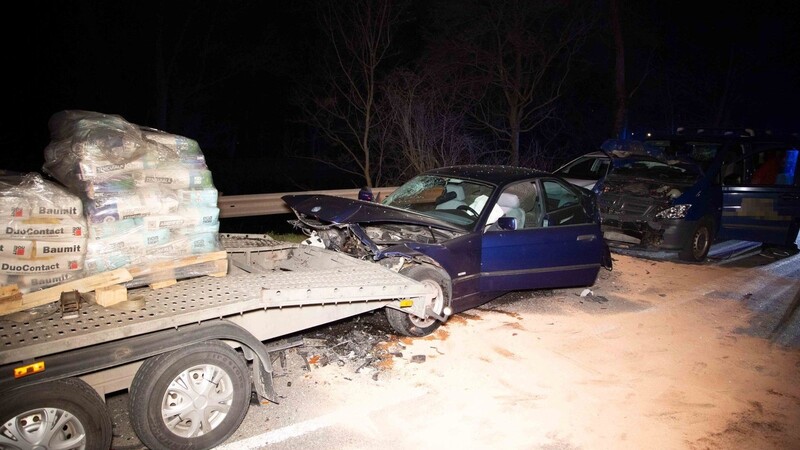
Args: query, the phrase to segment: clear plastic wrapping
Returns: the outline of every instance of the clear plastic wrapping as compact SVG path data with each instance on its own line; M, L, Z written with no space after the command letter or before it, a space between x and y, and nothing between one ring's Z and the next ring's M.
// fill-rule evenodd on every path
M82 276L87 248L87 225L83 212L82 200L56 183L46 180L38 172L23 175L0 177L0 215L4 218L0 232L0 285L15 284L25 293L51 286Z
M130 123L119 116L86 111L62 111L52 116L49 122L51 141L45 150L44 171L62 183L83 202L89 240L85 261L85 273L92 274L122 267L146 271L147 266L173 261L179 263L183 258L202 253L218 252L222 249L218 239L219 219L216 188L198 143L191 139L159 130ZM197 270L187 269L179 272L184 277L206 275L205 269L201 267Z

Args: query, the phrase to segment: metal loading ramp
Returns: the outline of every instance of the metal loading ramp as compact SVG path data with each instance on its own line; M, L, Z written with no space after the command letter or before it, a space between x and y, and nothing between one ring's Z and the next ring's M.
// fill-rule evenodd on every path
M167 329L174 329L206 321L225 319L243 326L258 339L266 340L383 307L400 299L410 299L419 306L426 293L422 284L379 265L321 249L314 249L300 254L291 271L278 269L267 272L232 275L219 278L205 277L183 280L172 286L156 290L142 288L129 291L129 299L144 305L135 309L125 310L84 302L76 318L61 318L57 303L47 305L0 318L0 365L37 358L77 348Z

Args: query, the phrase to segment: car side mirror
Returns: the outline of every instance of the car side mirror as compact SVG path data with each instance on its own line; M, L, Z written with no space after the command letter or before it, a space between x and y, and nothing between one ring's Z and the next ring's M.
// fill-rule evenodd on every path
M512 231L517 229L517 223L516 218L512 217L500 217L497 221L497 225L500 229L505 230Z

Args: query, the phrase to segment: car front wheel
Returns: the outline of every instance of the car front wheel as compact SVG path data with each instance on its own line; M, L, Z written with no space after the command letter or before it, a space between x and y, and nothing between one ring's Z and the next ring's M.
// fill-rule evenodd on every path
M451 289L449 276L441 270L432 266L420 265L403 268L400 273L431 287L436 291L436 296L429 300L429 305L432 311L441 315L445 307L450 303ZM403 311L391 308L384 308L389 323L396 332L402 335L416 337L421 337L431 334L440 326L441 322L433 317L423 319Z
M684 247L678 255L681 260L692 262L701 262L705 260L710 249L713 239L713 221L706 217L699 220Z

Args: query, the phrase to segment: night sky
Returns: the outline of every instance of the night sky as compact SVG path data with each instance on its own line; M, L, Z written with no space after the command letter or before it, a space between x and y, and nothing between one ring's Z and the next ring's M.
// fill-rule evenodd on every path
M212 1L128 2L69 0L57 2L28 2L8 17L4 30L7 121L0 134L3 146L0 170L40 171L49 137L47 122L52 114L68 109L117 114L134 123L158 128L199 141L220 190L231 194L355 186L354 181L314 170L289 170L308 165L291 157L307 148L310 131L297 122L298 112L289 99L294 85L315 72L314 59L320 43L311 1L284 2ZM630 100L629 131L666 131L680 125L699 125L714 114L713 104L727 86L729 107L724 115L727 126L765 128L787 132L800 132L800 7L793 1L724 2L625 0L621 2L628 88L638 87ZM613 51L607 19L608 4L600 0L584 3L597 11L598 20L574 63L564 102L564 131L572 148L563 158L588 151L610 136L613 111ZM434 1L411 2L409 18L397 36L395 66L411 62L426 44L422 37ZM162 87L156 82L160 70L168 75L169 114L159 117L157 103Z

